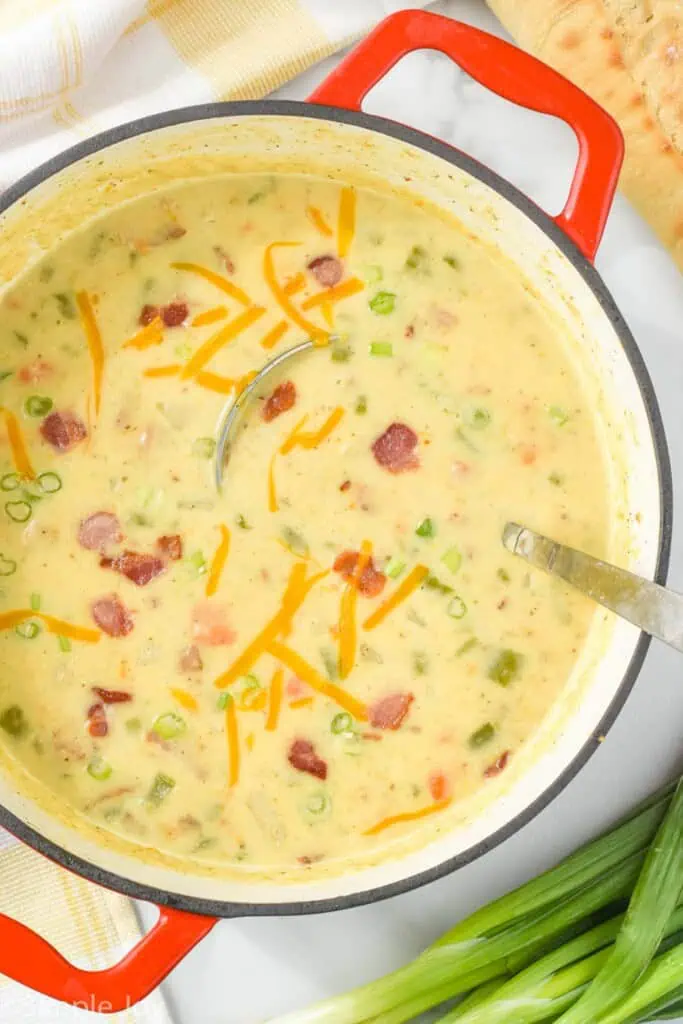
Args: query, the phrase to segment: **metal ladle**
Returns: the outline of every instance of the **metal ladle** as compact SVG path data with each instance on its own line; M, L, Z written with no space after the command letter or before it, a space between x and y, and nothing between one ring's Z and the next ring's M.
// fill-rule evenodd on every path
M235 401L229 401L225 406L220 417L216 440L214 463L214 477L217 490L221 491L225 466L233 439L241 418L248 405L260 391L264 381L275 371L281 368L289 360L317 346L313 341L307 340L281 353L263 366L253 379L241 392Z
M678 651L683 652L683 595L582 552L556 542L521 525L509 522L504 529L502 539L506 550L524 559L532 565L564 580L590 598Z

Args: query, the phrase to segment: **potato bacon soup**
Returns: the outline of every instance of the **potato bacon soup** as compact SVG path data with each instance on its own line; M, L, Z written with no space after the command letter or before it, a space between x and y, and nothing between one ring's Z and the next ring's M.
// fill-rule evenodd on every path
M557 324L514 269L457 224L400 198L308 177L238 175L182 184L124 206L68 238L4 294L0 329L0 740L25 769L98 827L166 854L278 876L320 864L338 871L449 823L454 807L501 782L565 685L585 642L593 613L587 601L505 553L499 540L505 520L515 517L577 546L604 553L607 534L607 476L597 428ZM222 409L272 356L310 337L318 344L288 365L250 407L235 442L220 496L213 485L214 434Z

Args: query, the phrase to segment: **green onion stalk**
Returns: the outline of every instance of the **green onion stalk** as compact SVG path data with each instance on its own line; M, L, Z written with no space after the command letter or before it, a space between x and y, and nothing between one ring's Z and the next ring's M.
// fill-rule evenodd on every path
M560 944L576 937L578 929L585 931L598 923L593 916L629 898L645 861L647 850L659 827L671 801L674 786L669 786L655 795L615 829L575 852L554 868L481 909L458 924L409 965L349 993L314 1005L310 1009L278 1018L281 1024L399 1024L430 1008L471 991L474 987L522 970Z

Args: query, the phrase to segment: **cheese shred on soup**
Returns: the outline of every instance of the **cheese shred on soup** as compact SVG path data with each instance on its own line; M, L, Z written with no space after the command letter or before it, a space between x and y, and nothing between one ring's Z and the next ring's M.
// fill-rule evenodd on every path
M323 863L339 869L441 821L508 771L560 695L585 645L593 613L590 603L505 553L499 539L506 519L518 519L573 545L605 554L609 487L597 426L557 323L515 269L458 225L399 198L302 176L224 176L139 199L72 235L15 283L2 299L0 384L0 740L22 767L93 824L137 844L196 861L281 874ZM308 338L317 342L252 404L235 443L220 497L212 484L218 414L270 357Z

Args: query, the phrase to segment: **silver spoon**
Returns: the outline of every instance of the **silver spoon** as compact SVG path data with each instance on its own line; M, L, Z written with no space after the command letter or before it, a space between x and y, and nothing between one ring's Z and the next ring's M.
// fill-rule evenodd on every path
M593 600L613 611L618 615L679 651L683 653L683 595L582 552L556 542L525 527L509 522L504 528L502 540L506 549L535 566L566 581Z
M264 381L270 374L279 369L289 360L304 352L316 347L313 341L307 340L281 353L263 366L254 378L241 392L235 401L229 401L222 411L217 432L214 466L214 476L217 490L221 492L225 465L237 426L247 406L260 390Z

